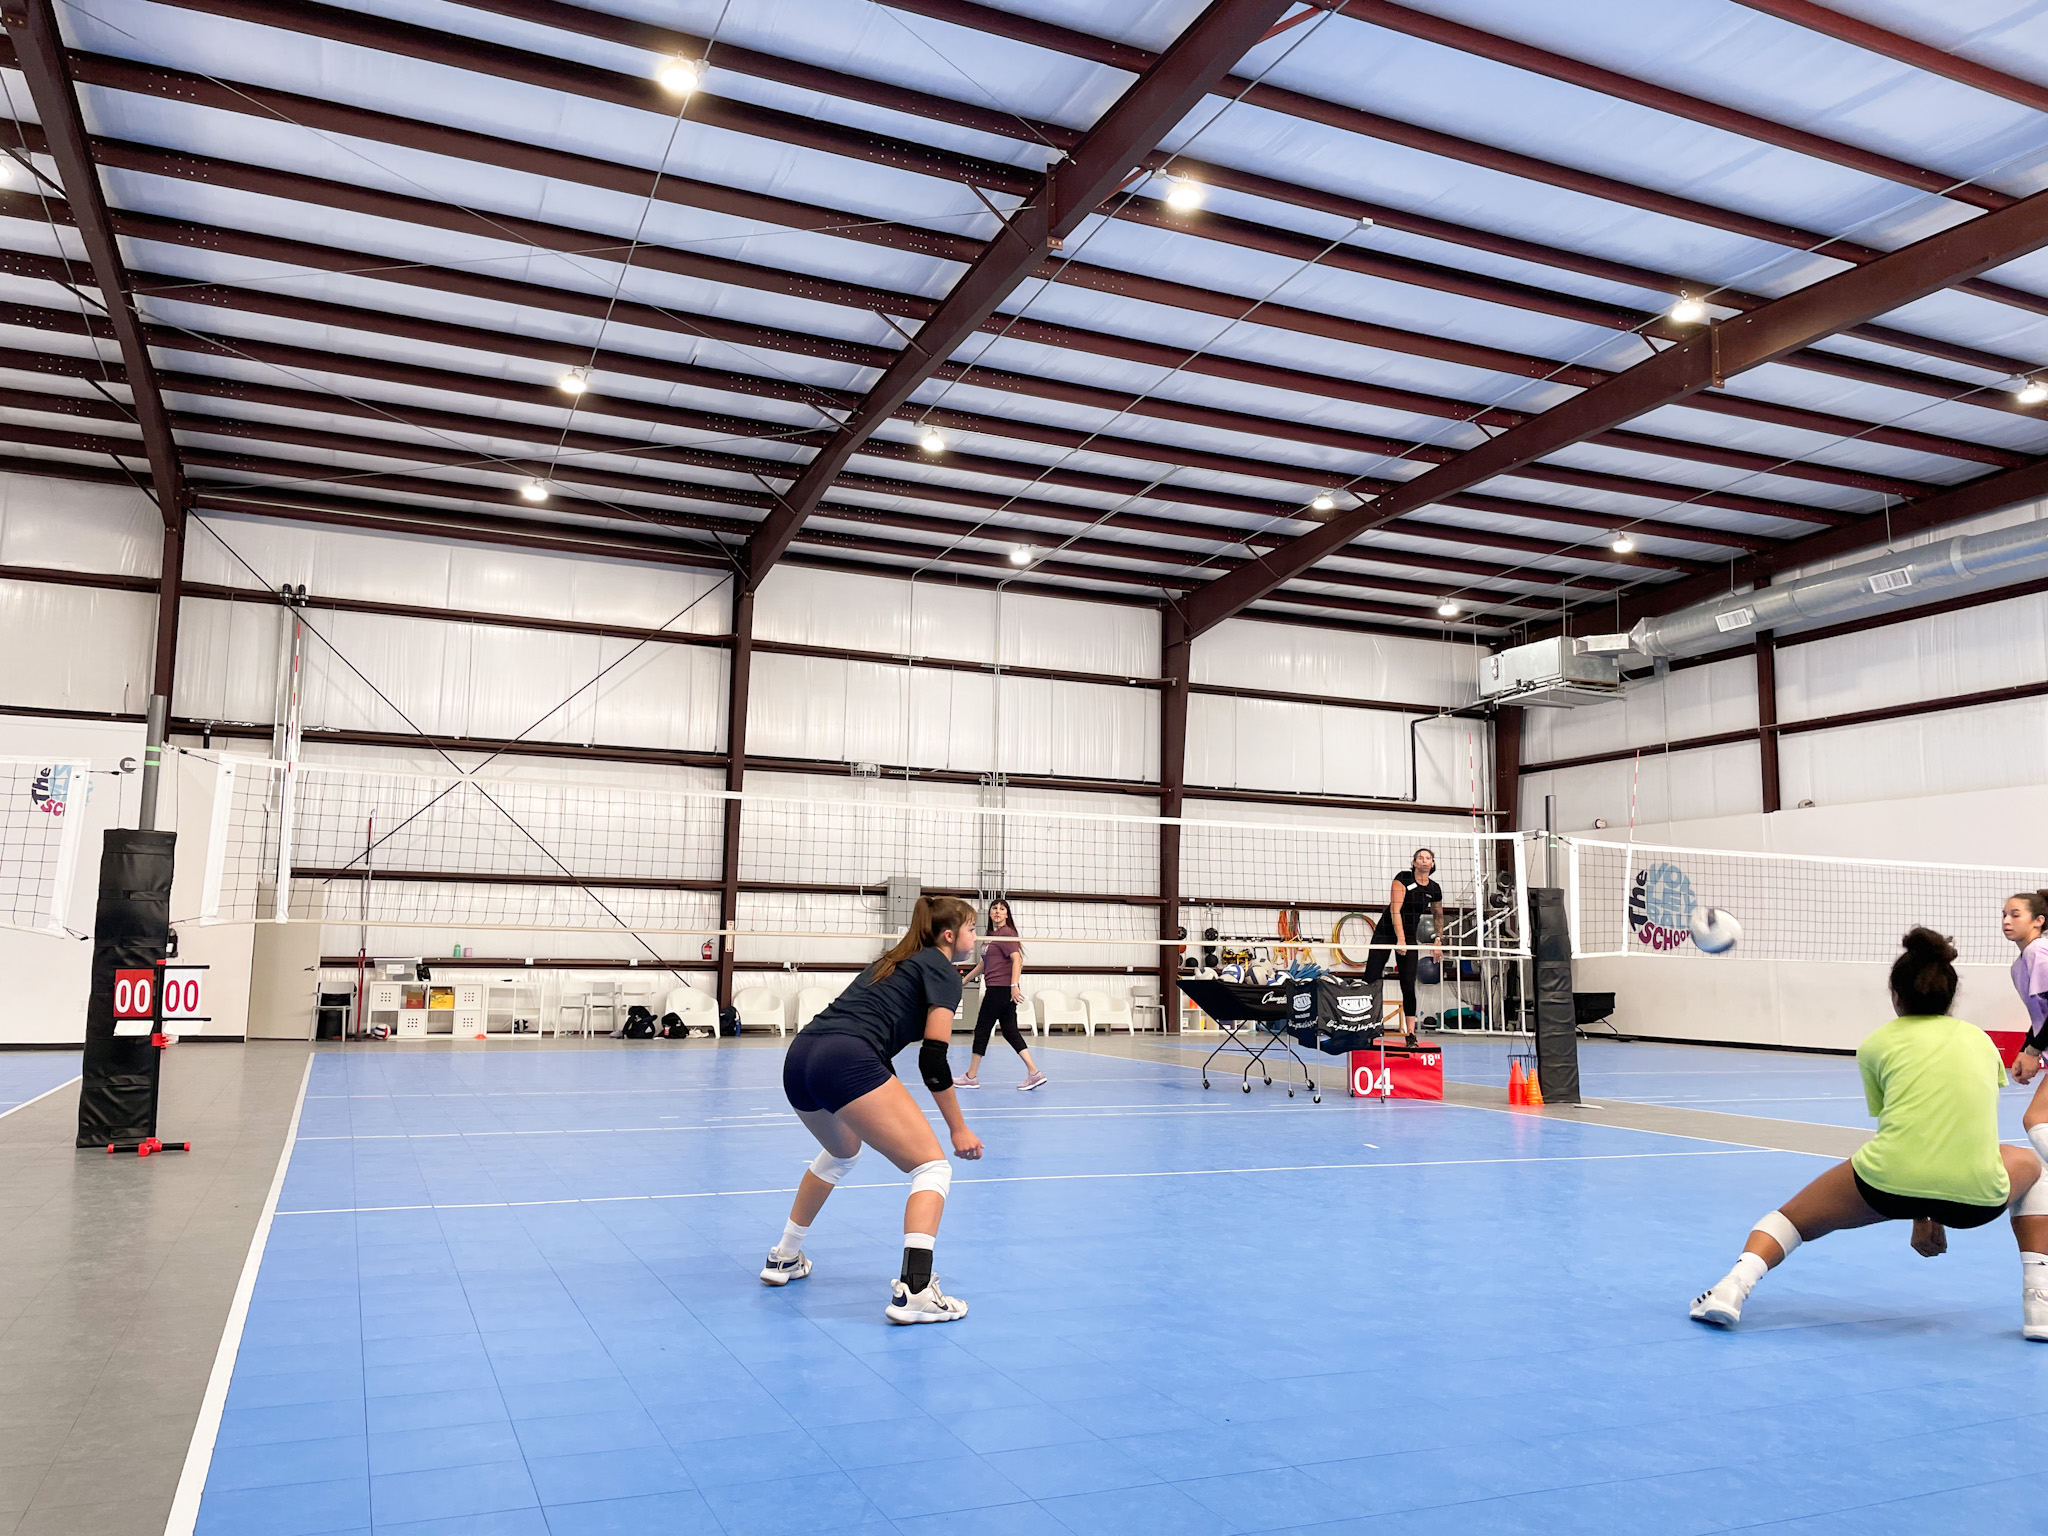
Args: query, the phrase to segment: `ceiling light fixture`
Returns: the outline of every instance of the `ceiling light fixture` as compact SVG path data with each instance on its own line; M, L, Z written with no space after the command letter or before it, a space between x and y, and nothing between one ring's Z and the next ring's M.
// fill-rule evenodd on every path
M1620 532L1615 535L1610 545L1611 550L1618 554L1626 555L1632 553L1636 547L1633 538L1626 532Z
M547 501L549 494L549 490L545 482L538 480L531 480L521 485L519 494L528 501L538 503Z
M1187 177L1170 178L1170 184L1164 200L1167 207L1177 212L1188 213L1201 209L1207 195L1201 184Z
M580 396L588 390L591 370L587 367L576 367L568 370L557 381L558 388L570 396Z
M1462 608L1454 601L1446 600L1438 606L1436 611L1439 616L1445 618L1456 618L1460 613Z
M703 67L701 62L679 55L666 61L657 72L656 79L663 88L675 95L686 96L693 92L701 82Z
M1698 324L1708 319L1708 308L1701 299L1682 293L1669 310L1669 318L1676 323L1686 325Z
M1027 547L1019 546L1012 549L1009 556L1010 562L1015 565L1021 566L1029 564L1032 558L1032 553Z
M2039 404L2048 400L2048 382L2038 378L2028 378L2015 392L2015 396L2019 403L2029 405Z
M1336 498L1326 491L1315 496L1310 504L1313 511L1321 513L1327 513L1335 510L1337 506Z
M943 454L947 446L946 440L936 427L926 427L919 440L919 445L923 452L933 455Z

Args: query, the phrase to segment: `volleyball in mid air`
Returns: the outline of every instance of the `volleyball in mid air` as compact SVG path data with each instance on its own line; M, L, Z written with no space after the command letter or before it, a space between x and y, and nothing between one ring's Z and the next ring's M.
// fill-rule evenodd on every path
M1698 950L1711 954L1720 954L1731 950L1742 937L1742 929L1738 920L1724 909L1709 906L1695 910L1690 922L1691 936Z

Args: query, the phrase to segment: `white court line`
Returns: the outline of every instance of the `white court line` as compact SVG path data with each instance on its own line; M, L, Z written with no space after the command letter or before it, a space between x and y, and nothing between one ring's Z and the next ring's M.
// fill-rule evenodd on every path
M165 1536L193 1536L212 1457L257 1278L294 1146L315 1055L309 1052L299 1091L271 1184L238 1281L165 1528Z
M735 1121L696 1125L659 1125L503 1130L369 1133L349 1135L304 1136L298 1139L304 1143L563 1136L688 1132L724 1132L753 1129L777 1130L800 1124L789 1111L777 1112L772 1119ZM985 1122L997 1114L1031 1119L1146 1118L1213 1115L1220 1111L1210 1106L1160 1107L1103 1106L1069 1111L1016 1109L976 1116ZM1224 1112L1235 1116L1293 1113L1291 1106L1235 1108Z
M1726 1147L1712 1151L1652 1152L1531 1157L1484 1158L1228 1168L955 1178L953 1184L1001 1184L1222 1176L1320 1171L1352 1171L1512 1164L1567 1163L1752 1155L1778 1150L1758 1147ZM403 1205L309 1209L277 1212L278 1216L316 1216L440 1210L499 1209L613 1203L637 1203L796 1193L796 1186L773 1188L597 1197L568 1197L539 1200L409 1204ZM902 1190L907 1183L841 1184L839 1190Z
M0 1110L0 1118L25 1109L58 1092L79 1082L83 1074L76 1074L62 1082L29 1099Z

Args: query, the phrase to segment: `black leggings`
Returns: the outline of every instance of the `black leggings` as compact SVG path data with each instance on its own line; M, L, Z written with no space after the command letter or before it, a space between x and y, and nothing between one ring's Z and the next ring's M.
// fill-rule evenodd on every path
M972 1055L978 1057L986 1056L993 1031L999 1027L1006 1041L1021 1055L1028 1049L1018 1026L1017 1003L1011 988L1006 985L999 988L993 987L986 988L978 1012L973 1038Z
M1404 952L1392 955L1398 976L1405 1020L1415 1018L1418 1012L1417 975L1420 955L1418 946L1411 942ZM1383 915L1375 927L1371 941L1373 946L1364 969L1364 980L1374 985L1382 979L1396 936L1391 922Z

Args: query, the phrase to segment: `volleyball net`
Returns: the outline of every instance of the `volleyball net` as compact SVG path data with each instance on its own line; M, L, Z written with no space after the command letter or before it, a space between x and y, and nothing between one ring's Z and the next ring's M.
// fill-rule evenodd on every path
M0 877L0 927L78 938L66 921L70 908L91 781L91 763L7 756L0 759Z
M1964 963L2005 963L2012 953L1998 926L2003 904L2014 892L2048 887L2048 868L1934 863L1717 850L1564 838L1569 874L1567 889L1576 958L1658 955L1705 960L1891 962L1906 931L1923 925L1950 937Z
M909 892L1013 900L1034 943L1072 946L1071 959L1112 968L1156 966L1161 944L1200 943L1161 937L1159 882L1163 837L1178 834L1182 923L1194 934L1211 927L1240 942L1323 950L1341 927L1347 956L1364 957L1360 909L1384 907L1391 873L1409 865L1415 832L1345 824L1127 815L1057 807L1053 793L991 795L987 789L849 777L832 793L797 796L569 778L502 767L488 773L408 772L186 751L181 755L211 786L201 879L183 885L183 921L317 923L350 929L348 950L413 954L428 935L500 932L507 953L547 953L534 947L559 934L631 934L643 940L724 939L741 959L864 965L903 925ZM1449 954L1521 954L1520 881L1499 874L1516 868L1521 845L1512 835L1432 832L1447 910L1469 912L1510 900L1517 916L1442 935ZM737 810L736 915L721 922L726 823Z

